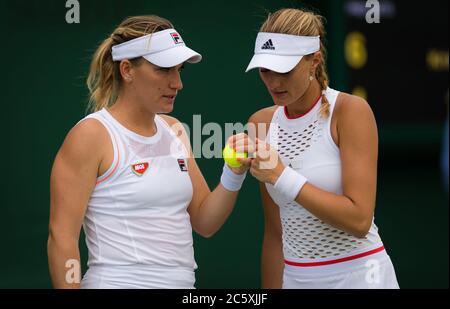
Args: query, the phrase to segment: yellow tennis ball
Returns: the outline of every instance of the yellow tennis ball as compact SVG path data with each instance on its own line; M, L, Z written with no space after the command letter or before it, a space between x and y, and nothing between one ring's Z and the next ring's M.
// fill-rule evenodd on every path
M243 153L237 152L233 149L228 146L230 145L226 145L226 146L223 150L223 156L224 160L229 166L235 168L239 168L242 164L236 160L238 159L236 158L246 158L248 157L247 153Z

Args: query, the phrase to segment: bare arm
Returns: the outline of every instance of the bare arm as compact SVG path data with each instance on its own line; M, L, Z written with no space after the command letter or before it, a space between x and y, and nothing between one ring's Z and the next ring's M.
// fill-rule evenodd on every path
M196 163L194 158L190 158L190 175L195 189L192 201L188 208L191 218L193 228L196 232L204 237L210 237L216 233L223 225L231 213L237 200L238 192L232 192L227 190L220 184L211 192L201 172Z
M197 164L190 145L189 139L185 131L180 122L174 118L166 115L162 115L165 120L171 125L172 129L185 145L189 152L188 164L189 168L189 173L194 189L193 197L188 209L191 219L191 223L194 230L200 235L208 238L215 234L223 225L233 210L239 192L233 192L226 190L220 183L211 193L211 191Z
M278 289L282 288L284 265L284 260L282 244L282 230L279 209L268 193L264 183L260 183L260 188L264 211L264 234L262 248L261 264L262 280L262 289Z
M95 185L100 161L99 150L99 142L98 135L92 132L98 132L101 125L94 120L87 120L72 129L67 136L55 159L51 173L50 186L50 212L48 246L48 259L51 278L54 288L79 288L79 282L67 281L66 276L68 269L65 264L70 260L74 260L77 264L70 264L76 272L80 267L80 257L78 243L82 222L89 198ZM81 274L76 274L68 279L80 278Z
M279 212L279 208L270 196L264 183L260 182L259 184L264 213L264 231L262 247L261 262L261 283L263 289L278 289L282 288L284 265L284 260L282 238L282 232L281 221ZM250 117L248 129L251 140L260 139L265 139L275 108L271 107L259 111Z

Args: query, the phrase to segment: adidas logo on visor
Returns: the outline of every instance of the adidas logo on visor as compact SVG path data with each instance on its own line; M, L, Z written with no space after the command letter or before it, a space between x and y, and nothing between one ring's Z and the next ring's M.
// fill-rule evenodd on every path
M266 50L275 50L275 48L271 39L270 39L265 43L264 43L262 47L261 48L261 49Z

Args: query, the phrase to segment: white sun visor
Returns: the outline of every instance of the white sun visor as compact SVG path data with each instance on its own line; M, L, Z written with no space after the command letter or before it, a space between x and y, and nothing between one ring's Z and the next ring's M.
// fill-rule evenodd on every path
M263 68L280 73L286 73L290 71L299 63L303 56L315 53L320 50L320 36L300 36L276 33L260 32L257 36L254 55L249 65L246 70L246 72L256 68Z
M178 32L174 29L168 29L157 32L134 39L112 47L112 55L113 61L120 61L126 59L132 59L134 58L143 57L150 62L161 67L174 67L184 62L197 63L201 61L202 57L200 54L187 47Z

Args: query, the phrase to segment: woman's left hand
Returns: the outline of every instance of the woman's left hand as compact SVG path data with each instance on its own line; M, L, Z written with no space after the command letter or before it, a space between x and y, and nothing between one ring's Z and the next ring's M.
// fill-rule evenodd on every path
M244 159L238 160L245 165L245 168L250 167L250 172L258 181L266 183L275 184L285 168L276 150L270 146L270 145L259 139L252 141L246 134L240 134L233 137L235 138L229 140L230 146L236 149L237 152L245 152L249 154L249 159Z
M253 158L251 165L250 172L255 178L261 182L270 184L274 185L280 176L284 172L285 167L277 151L272 147L268 144L263 141L256 139L256 151Z

